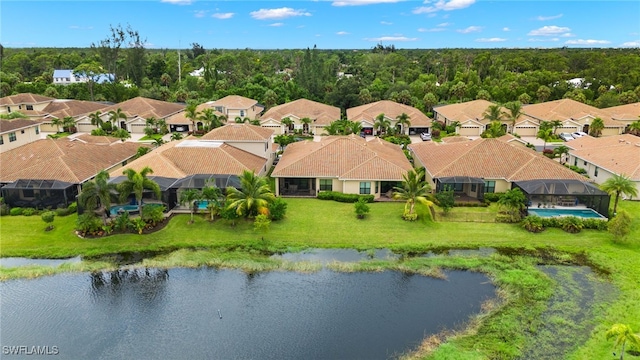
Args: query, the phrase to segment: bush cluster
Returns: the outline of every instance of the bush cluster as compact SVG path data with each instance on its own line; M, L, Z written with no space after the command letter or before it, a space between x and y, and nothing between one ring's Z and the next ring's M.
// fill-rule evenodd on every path
M374 195L347 194L339 192L329 191L319 191L317 198L321 200L333 200L338 202L349 203L354 203L358 201L362 198L367 202L371 204L374 200Z
M608 229L608 222L604 220L600 219L573 217L575 216L557 217L540 217L531 215L524 218L521 224L526 230L533 232L538 232L542 231L546 228L561 228L567 232L572 233L577 233L584 229L600 230L603 231Z
M489 205L489 203L485 202L480 203L474 202L456 202L458 203L454 203L454 207L488 207Z
M278 197L273 202L269 204L269 209L270 219L274 221L282 220L285 216L287 207L287 204L282 198Z
M484 200L487 201L492 202L498 202L504 193L484 193Z
M573 171L578 173L582 175L587 175L587 170L583 168L577 166L566 164L565 165L565 166Z

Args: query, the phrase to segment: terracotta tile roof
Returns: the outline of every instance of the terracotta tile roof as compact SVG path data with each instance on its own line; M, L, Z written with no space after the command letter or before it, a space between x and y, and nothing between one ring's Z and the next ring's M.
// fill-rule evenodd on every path
M495 103L485 100L480 99L471 101L434 107L434 112L438 113L451 121L455 121L464 122L469 120L473 120L482 123L487 123L488 121L484 119L484 114L489 106L496 105ZM505 107L500 110L506 111Z
M524 105L523 110L526 114L542 121L560 120L563 121L569 119L577 120L587 116L598 117L602 119L605 125L609 127L624 126L624 125L612 119L608 112L602 110L597 108L571 99L562 99L536 104Z
M121 140L117 138L113 137L105 136L95 136L88 134L81 134L69 139L69 140L74 141L79 141L84 143L95 144L100 144L107 145L119 142L121 142Z
M162 119L179 112L185 108L185 105L141 97L137 97L132 99L106 107L101 110L104 114L110 111L115 111L119 108L130 118L137 116L144 119L154 117L158 119Z
M340 120L340 108L305 99L299 99L290 102L272 107L263 115L259 118L263 121L270 119L278 121L289 116L294 116L301 119L306 117L315 120L315 124L320 126L327 125L336 120Z
M319 142L309 141L298 142L288 145L279 162L272 173L272 177L331 177L340 179L401 181L404 174L413 168L399 146L378 139L367 141L358 136L351 135L349 136L333 136L323 137Z
M411 127L429 127L432 120L416 108L388 100L383 100L348 109L347 110L347 119L353 121L360 121L364 120L375 124L375 118L382 113L387 117L395 120L400 114L405 113L410 117Z
M636 181L640 181L640 137L629 134L624 134L597 138L586 136L573 140L567 144L571 149L570 154L594 164L613 173L626 175Z
M107 107L108 105L96 102L76 100L54 100L45 107L41 112L47 114L51 117L59 118L63 118L68 116L75 117L92 113Z
M175 114L168 117L167 120L167 124L180 125L189 125L193 123L187 117L186 119L184 108L183 110ZM198 105L196 109L197 112L201 112L206 109L213 109L215 110L215 106L213 101L209 101ZM214 111L216 116L220 116L225 115L220 112Z
M470 141L471 139L468 138L464 136L450 136L442 138L442 142L447 144L454 143Z
M14 131L20 129L38 125L41 122L27 119L12 119L14 120L0 119L0 133L4 133Z
M0 106L8 105L29 104L34 104L51 101L56 100L53 98L44 96L30 93L23 93L14 95L7 96L0 98Z
M201 174L227 174L236 175L241 174L244 169L259 173L265 166L267 159L258 156L224 143L213 144L199 146L195 145L186 146L191 142L199 140L185 140L169 142L128 164L124 168L113 171L110 177L121 176L123 170L130 168L139 171L148 165L153 171L153 175L171 178L183 178L190 175Z
M640 120L640 102L635 102L637 103L628 104L612 107L601 109L601 110L606 112L615 120L632 121L636 121Z
M257 102L259 101L237 95L229 95L217 100L211 102L212 106L221 106L228 109L247 109L259 103Z
M499 139L477 139L470 142L465 142L449 144L442 144L426 143L409 145L411 149L433 178L455 176L465 176L489 179L504 179L510 181L520 181L536 179L575 179L587 182L586 178L572 171L553 160L547 158L531 149L518 145L508 143Z
M131 142L115 143L111 145L87 144L77 141L70 141L66 139L44 139L18 147L0 154L0 182L10 182L20 179L47 179L58 180L73 183L81 183L91 178L101 170L107 169L124 161L135 155L140 144Z
M216 128L201 137L201 139L206 140L231 141L264 141L269 139L273 135L274 130L255 125L230 123L229 124Z

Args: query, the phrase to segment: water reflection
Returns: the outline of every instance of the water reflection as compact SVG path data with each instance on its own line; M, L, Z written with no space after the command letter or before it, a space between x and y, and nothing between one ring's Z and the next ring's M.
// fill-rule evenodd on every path
M360 251L353 249L323 249L315 248L313 249L308 249L301 252L295 252L273 255L272 258L296 262L307 261L315 261L324 264L336 261L343 262L355 262L363 260L377 259L382 260L395 260L401 257L388 249L378 249L366 251Z

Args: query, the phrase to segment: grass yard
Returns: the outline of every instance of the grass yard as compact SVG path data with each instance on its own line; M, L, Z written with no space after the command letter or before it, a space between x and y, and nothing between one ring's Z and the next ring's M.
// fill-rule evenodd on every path
M250 256L264 251L283 251L308 247L369 249L384 248L408 252L422 252L439 248L463 248L486 247L513 248L522 253L543 249L555 253L559 261L584 259L611 274L607 277L619 292L611 302L596 304L594 316L595 329L581 345L573 350L567 359L602 359L611 357L612 342L605 340L604 332L614 323L629 324L636 332L640 330L640 202L621 202L619 206L633 216L632 230L626 241L616 244L607 232L587 230L572 235L559 229L548 229L538 234L529 233L517 225L490 223L452 222L434 222L428 219L426 207L418 207L422 219L415 222L405 222L400 218L404 204L392 202L370 204L371 211L364 220L356 219L353 205L314 199L288 199L287 218L273 223L266 234L255 233L251 223L241 219L235 227L221 221L211 222L198 215L194 224L188 224L189 214L174 216L164 230L148 235L116 235L98 239L80 239L73 232L76 216L55 218L53 231L44 232L46 225L39 216L0 217L0 256L57 257L86 256L135 251L171 251L179 249L198 249L198 251L180 250L143 263L149 266L194 266L208 265L270 270L274 269L308 271L317 269L312 265L295 266L278 264L267 258ZM498 256L483 260L433 260L437 266L473 269L493 269L494 281L515 297L507 307L482 320L470 333L452 338L436 350L413 354L420 358L453 359L512 358L527 340L523 324L538 324L546 302L550 297L548 281L532 270L538 260L534 256L514 257L513 264L507 264L510 258ZM432 269L422 260L412 260L401 264L388 262L362 264L357 270L396 269L431 273ZM65 267L58 271L88 271L113 266L106 263L83 263L79 265ZM478 208L454 208L449 216L460 212L473 213L493 210ZM5 279L17 276L14 270L0 269L0 277ZM47 274L53 271L34 268L31 275Z

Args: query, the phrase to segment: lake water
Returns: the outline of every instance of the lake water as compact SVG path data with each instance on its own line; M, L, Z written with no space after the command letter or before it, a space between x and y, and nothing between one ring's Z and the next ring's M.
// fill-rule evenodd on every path
M276 272L249 274L234 270L218 270L210 268L190 269L177 268L169 270L149 269L123 270L93 274L65 274L29 280L13 280L0 283L1 301L0 326L1 346L56 346L59 359L385 359L412 350L428 335L463 325L472 314L478 313L482 302L495 296L495 288L483 274L460 271L447 271L447 280L387 271L378 273L342 273L325 270L313 273Z

